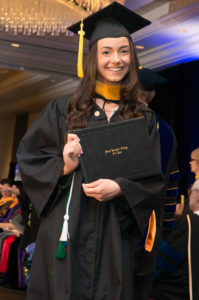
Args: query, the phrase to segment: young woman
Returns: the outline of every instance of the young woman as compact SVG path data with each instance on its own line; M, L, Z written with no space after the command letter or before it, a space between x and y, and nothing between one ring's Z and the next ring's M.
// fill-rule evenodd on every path
M90 49L84 71L84 76L73 96L52 101L42 112L22 140L17 154L24 187L28 195L41 218L41 223L37 239L27 296L27 300L87 300L117 300L148 299L146 286L140 286L136 274L141 275L152 274L154 265L154 255L156 248L154 243L155 230L152 235L148 230L149 219L154 210L159 217L160 202L165 186L164 179L161 172L156 176L135 181L122 177L112 180L108 178L101 178L85 185L79 159L82 154L81 142L73 130L136 118L140 116L145 117L157 163L161 166L160 157L159 135L155 115L151 110L138 103L138 63L133 44L128 30L122 22L137 24L137 19L145 25L149 23L117 3L115 3L95 14L95 18L102 19L102 23L96 25L95 30L90 38ZM67 219L63 226L63 220L66 210L66 200L70 185L71 191L68 229L65 233L68 237L66 255L58 255L60 248L62 229L66 225ZM86 20L84 20L86 33L96 23L94 18L91 26L86 28ZM155 228L154 222L151 227ZM106 18L110 15L112 19Z

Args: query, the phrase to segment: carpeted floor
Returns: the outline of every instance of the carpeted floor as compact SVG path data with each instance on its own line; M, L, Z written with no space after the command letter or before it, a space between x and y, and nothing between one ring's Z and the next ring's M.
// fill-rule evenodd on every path
M17 290L2 286L0 286L0 299L3 300L24 300L26 299L25 292L26 291L21 290Z

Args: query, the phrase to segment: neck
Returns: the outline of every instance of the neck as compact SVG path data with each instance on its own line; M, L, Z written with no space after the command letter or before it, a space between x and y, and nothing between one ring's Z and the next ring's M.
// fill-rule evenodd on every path
M107 117L107 120L110 121L111 116L116 112L118 108L118 104L120 104L105 101L102 99L96 98L95 101L98 106L104 111Z
M101 109L105 110L105 111L109 109L110 110L116 108L118 108L119 103L117 103L107 102L100 98L95 98L95 102Z
M195 212L199 211L199 205L198 200L193 209L193 212Z

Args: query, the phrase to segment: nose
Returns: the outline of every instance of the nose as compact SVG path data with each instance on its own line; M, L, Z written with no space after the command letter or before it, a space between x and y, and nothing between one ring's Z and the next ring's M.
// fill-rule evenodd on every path
M116 63L120 63L121 62L121 58L118 52L116 50L112 55L112 62Z

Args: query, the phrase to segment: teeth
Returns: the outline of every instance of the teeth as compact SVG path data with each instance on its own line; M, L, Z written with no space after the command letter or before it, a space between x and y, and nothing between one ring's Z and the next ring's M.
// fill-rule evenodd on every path
M119 71L123 68L109 68L110 71Z

